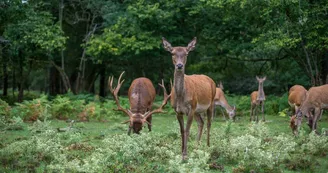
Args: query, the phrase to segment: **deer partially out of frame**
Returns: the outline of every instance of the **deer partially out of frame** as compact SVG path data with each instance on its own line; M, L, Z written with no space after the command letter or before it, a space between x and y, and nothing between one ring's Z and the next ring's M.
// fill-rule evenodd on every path
M151 111L153 103L155 99L156 94L155 89L151 81L147 78L142 77L140 78L134 79L129 88L128 95L130 105L130 109L126 109L122 108L119 102L118 93L121 86L124 81L124 78L121 82L121 78L124 72L122 72L118 80L117 87L113 89L113 84L114 76L110 77L108 82L111 93L115 101L117 106L117 110L124 112L125 114L129 116L129 120L124 123L129 123L128 134L129 136L132 128L134 133L139 134L144 124L147 123L149 131L151 131L151 126L152 114L159 113L163 112L162 108L166 105L170 95L168 95L164 85L163 79L162 84L158 84L163 88L164 94L164 98L161 106L157 109Z
M212 79L207 76L203 75L185 75L185 67L187 60L188 53L194 49L196 42L196 37L189 43L187 47L172 47L170 43L164 38L162 38L164 48L172 54L172 59L174 66L174 80L173 87L171 91L171 104L175 111L180 127L181 136L182 142L182 159L185 160L187 159L187 144L191 125L194 117L198 124L198 130L197 141L199 142L201 138L202 133L204 124L203 117L202 119L201 114L206 112L207 118L207 145L210 146L210 136L211 118L214 112L214 100L216 89L215 83ZM186 127L184 125L184 114L188 116Z
M228 103L225 97L223 90L223 86L221 82L218 85L217 89L216 87L216 93L214 101L215 102L215 106L220 106L224 108L229 116L230 119L233 120L234 120L235 114L235 106L231 107ZM224 115L224 113L221 108L222 114L223 116L226 121L225 113Z
M328 84L316 87L311 87L308 91L306 95L306 97L299 109L296 113L296 124L299 129L302 120L302 116L313 110L313 115L309 117L309 124L312 125L312 131L316 131L317 125L317 120L321 117L323 109L328 109Z
M254 120L253 119L253 116L256 116L256 120L258 123L258 117L257 108L260 104L261 108L262 116L262 121L265 121L264 111L264 107L265 95L263 88L263 84L266 79L266 77L260 78L257 75L256 78L259 84L258 89L258 91L253 91L251 94L251 108L250 121Z

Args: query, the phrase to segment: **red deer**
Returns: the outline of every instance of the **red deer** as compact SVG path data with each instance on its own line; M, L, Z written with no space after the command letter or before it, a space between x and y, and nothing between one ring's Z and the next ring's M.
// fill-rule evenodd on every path
M296 122L297 128L299 128L301 124L303 114L304 115L305 115L310 112L313 111L313 115L309 116L309 120L308 121L311 126L312 131L316 131L317 125L317 120L321 117L323 109L328 109L328 84L316 87L311 87L308 91L306 95L306 97L299 109L296 113Z
M294 85L294 86L290 88L288 98L288 102L292 109L294 115L297 112L300 106L305 99L307 90L302 86L300 85Z
M157 109L151 111L153 103L155 99L156 94L155 89L151 81L147 78L142 77L134 80L130 86L128 93L128 96L130 105L130 109L126 109L122 108L119 102L119 99L117 95L122 84L125 81L120 79L125 72L122 72L118 80L117 87L113 89L113 83L114 77L109 77L109 88L117 106L117 110L124 112L125 114L129 116L129 120L125 122L129 124L128 134L130 135L132 128L133 132L139 134L144 124L147 123L149 131L151 131L152 114L159 113L163 113L162 108L166 105L170 95L168 96L162 79L162 84L158 84L163 88L164 94L164 98L161 106Z
M174 71L174 78L173 87L171 91L171 104L175 111L180 127L181 136L182 142L182 159L185 160L187 159L187 144L191 126L194 116L198 124L198 130L197 141L199 142L201 138L202 133L204 124L203 117L202 119L201 114L206 112L207 118L207 145L210 146L210 136L211 118L214 112L214 100L216 89L215 83L212 79L207 76L203 75L185 75L185 67L187 60L188 53L194 49L196 42L196 37L189 43L187 47L172 47L170 43L164 38L162 38L163 45L165 50L169 51L172 55L172 59L175 70ZM188 116L186 127L184 125L184 114Z
M288 102L292 109L292 115L295 115L290 118L290 126L294 135L297 135L297 131L296 118L295 113L298 112L299 108L304 100L305 100L306 95L307 91L303 86L299 85L295 85L290 88L288 98ZM311 116L310 111L307 115L307 117L309 117ZM308 125L310 126L311 129L311 126L308 121Z
M256 116L256 120L258 123L258 119L257 108L260 104L261 108L262 116L262 121L265 121L264 110L264 106L265 96L263 88L263 84L266 79L266 77L260 78L257 75L256 77L257 81L259 82L258 91L255 91L251 93L251 108L250 121L254 120L253 119L253 116Z
M221 82L220 83L216 89L216 93L214 101L215 102L215 106L220 106L224 108L229 116L230 119L233 120L235 116L235 106L233 107L230 106L227 101L224 94L223 90L223 86ZM222 110L221 108L221 110L223 115L224 119L226 119L224 112Z

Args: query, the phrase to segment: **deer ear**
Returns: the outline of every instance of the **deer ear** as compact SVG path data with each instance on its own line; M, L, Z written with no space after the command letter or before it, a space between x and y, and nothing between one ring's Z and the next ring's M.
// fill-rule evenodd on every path
M172 48L171 44L163 37L162 36L162 41L164 49L170 52L172 52L173 49Z
M256 77L256 78L259 82L260 78L257 76Z
M197 39L195 36L194 39L189 43L187 47L187 51L189 52L195 49L196 41L197 43Z
M266 76L265 75L262 79L263 81L266 80Z

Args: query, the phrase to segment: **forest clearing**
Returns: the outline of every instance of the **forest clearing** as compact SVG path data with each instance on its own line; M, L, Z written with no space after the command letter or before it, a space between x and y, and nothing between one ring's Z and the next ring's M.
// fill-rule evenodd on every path
M182 172L231 172L235 173L280 172L302 172L328 173L328 0L192 0L32 0L0 0L0 172Z

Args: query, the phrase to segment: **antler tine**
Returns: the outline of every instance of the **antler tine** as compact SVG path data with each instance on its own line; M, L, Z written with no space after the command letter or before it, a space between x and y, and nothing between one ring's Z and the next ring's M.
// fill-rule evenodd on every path
M119 102L119 99L117 95L121 86L124 81L124 78L121 82L121 78L124 73L124 71L123 71L120 76L118 80L118 83L116 87L114 89L113 86L113 82L114 78L113 76L109 77L109 88L113 97L115 101L117 106L117 107L116 111L117 110L121 111L125 113L130 117L132 116L132 112L131 114L127 109L122 108Z
M155 113L163 113L164 111L162 110L165 105L167 104L168 100L171 96L171 95L172 94L168 95L164 84L163 78L162 80L162 84L159 83L159 84L163 89L164 95L163 93L164 97L161 105L159 108L152 111L144 114L144 120L145 120L151 115Z

